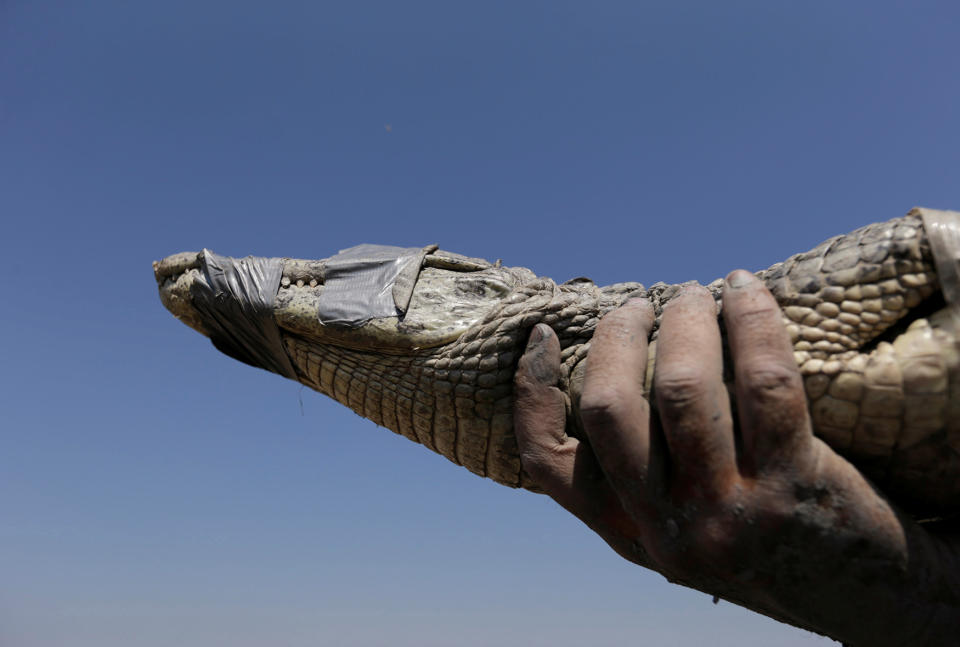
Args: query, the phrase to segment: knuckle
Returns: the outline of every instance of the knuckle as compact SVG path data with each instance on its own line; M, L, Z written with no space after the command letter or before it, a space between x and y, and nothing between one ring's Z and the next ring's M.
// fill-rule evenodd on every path
M675 410L684 408L703 399L707 391L706 380L700 371L694 367L681 366L659 371L654 376L654 386L661 409Z
M527 370L524 370L521 366L514 375L514 380L515 398L521 399L530 397L539 391L542 387Z
M759 299L743 304L734 303L730 308L733 312L728 312L732 317L732 325L750 331L761 329L775 325L782 327L782 313L772 298L768 299Z
M543 475L546 471L549 463L548 456L549 452L541 445L530 443L521 443L520 448L520 453L521 465L532 477L536 478Z
M546 445L538 443L522 443L520 449L520 455L521 465L528 475L537 483L543 487L547 487L563 473L562 467L567 454L574 447L567 445Z
M541 460L535 455L528 453L521 453L521 465L524 471L531 481L537 485L549 494L551 489L552 478L554 473L547 461Z
M585 426L592 427L598 427L618 424L629 416L630 406L634 398L639 396L617 386L602 386L585 391L581 398L580 407L581 419Z
M715 564L723 563L728 560L731 555L735 553L738 546L738 530L725 520L717 516L702 520L692 534L691 541L694 552L700 556Z
M745 368L738 376L739 385L743 394L750 399L763 400L790 398L803 393L802 383L799 372L796 367L777 360L767 360L758 362Z
M683 574L697 578L729 578L736 573L738 563L742 562L741 555L747 548L749 541L744 541L742 524L733 522L719 509L712 509L706 512L694 513L686 519L679 517L668 517L656 542L655 550L660 562L667 566L676 574Z
M516 381L514 388L514 417L515 423L521 426L533 423L550 404L542 386L528 380L521 379Z

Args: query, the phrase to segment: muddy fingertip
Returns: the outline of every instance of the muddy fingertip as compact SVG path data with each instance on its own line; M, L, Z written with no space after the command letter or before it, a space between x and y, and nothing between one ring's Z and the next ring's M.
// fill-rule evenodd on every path
M541 385L555 385L560 377L560 352L559 343L551 328L545 324L539 323L531 331L525 351L519 360L518 371L515 376L515 380L529 379Z
M655 313L653 305L649 299L645 297L636 296L628 299L622 303L618 310L625 311L633 311L643 319L643 323L647 328L651 327L655 318Z
M728 274L725 280L725 287L733 289L740 289L748 286L756 282L757 278L751 273L745 270L739 269Z
M552 330L546 324L538 323L532 329L528 339L527 348L533 348L541 344L543 340Z

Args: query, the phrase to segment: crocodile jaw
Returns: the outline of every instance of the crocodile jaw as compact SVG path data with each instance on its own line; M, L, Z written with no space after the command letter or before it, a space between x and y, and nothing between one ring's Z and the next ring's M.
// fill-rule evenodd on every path
M199 280L202 257L199 252L181 252L153 262L154 275L158 285L161 302L177 319L205 336L209 337L209 333L204 326L200 315L193 305L191 295L191 289L194 283Z
M324 260L270 259L283 263L283 275L273 305L273 317L282 334L300 337L320 345L329 344L345 348L397 354L442 346L455 340L466 330L479 321L517 286L536 277L526 268L511 268L446 252L435 250L426 257L415 282L408 307L403 315L374 317L358 325L324 324L317 315L324 288ZM153 263L161 301L177 319L209 338L210 333L202 315L195 306L192 293L197 283L203 281L204 252L182 252Z

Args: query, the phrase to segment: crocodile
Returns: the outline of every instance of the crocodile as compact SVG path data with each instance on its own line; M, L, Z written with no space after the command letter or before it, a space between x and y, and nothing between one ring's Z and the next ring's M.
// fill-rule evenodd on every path
M542 322L552 327L562 344L562 387L567 405L567 434L583 438L577 409L591 337L601 316L634 297L650 299L658 316L683 285L619 283L602 287L583 277L560 284L527 270L428 247L359 246L322 260L249 257L234 260L206 250L175 254L153 264L162 304L182 322L209 337L217 348L235 358L295 380L346 405L359 414L438 453L473 472L507 486L538 489L524 471L513 430L513 375L532 326ZM960 213L917 208L899 218L862 227L756 273L778 300L805 386L814 432L869 477L888 497L918 519L944 518L960 511ZM706 285L721 306L722 280ZM656 324L649 351L651 367L656 357Z

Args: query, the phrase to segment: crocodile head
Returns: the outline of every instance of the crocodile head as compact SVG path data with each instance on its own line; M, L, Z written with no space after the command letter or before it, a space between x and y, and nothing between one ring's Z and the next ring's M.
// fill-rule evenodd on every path
M594 326L603 313L644 288L630 282L601 288L582 278L559 285L522 267L509 267L428 247L404 248L362 245L318 261L279 258L226 258L208 251L179 253L153 264L162 303L181 321L210 338L215 347L231 357L288 377L339 401L361 415L435 451L472 471L506 485L526 487L512 425L513 372L531 327L540 321L553 326L563 349L562 387L571 393L571 405L575 411L580 361L585 357Z
M271 318L281 336L293 335L316 345L332 344L342 348L386 354L408 354L449 344L496 306L516 287L537 277L529 269L509 267L436 249L433 245L421 249L362 245L321 260L245 258L235 259L219 257L208 250L175 254L153 264L162 304L186 325L209 337L224 351L221 327L215 322L238 318L237 312L250 309L242 290L226 291L210 285L224 264L254 272L273 271L273 279L266 277L255 287L262 292L261 315ZM238 278L241 287L251 278ZM213 290L217 298L204 298Z

